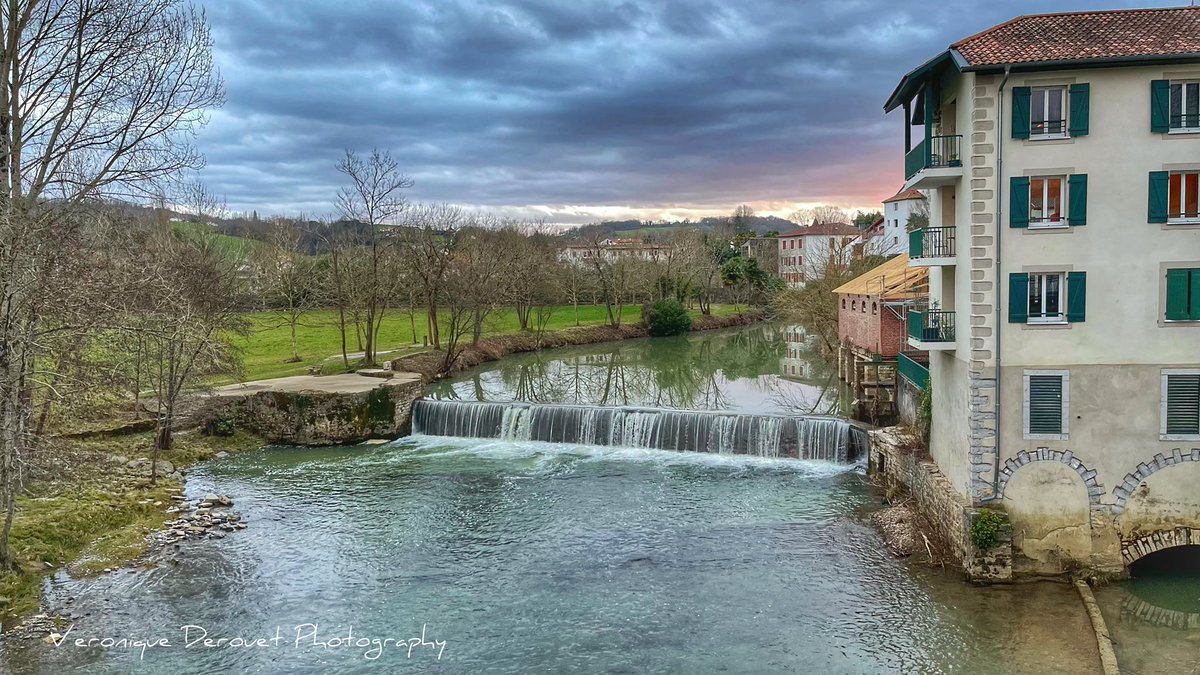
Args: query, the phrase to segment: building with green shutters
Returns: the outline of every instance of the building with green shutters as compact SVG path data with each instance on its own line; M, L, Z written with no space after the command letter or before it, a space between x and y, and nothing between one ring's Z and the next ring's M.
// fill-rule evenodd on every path
M930 226L911 235L909 264L930 268L928 304L907 328L911 347L929 351L933 412L929 453L964 502L974 507L1002 504L1013 523L1013 569L1018 573L1054 573L1080 566L1117 573L1151 552L1181 544L1200 544L1200 7L1026 15L963 39L903 76L884 109L904 116L906 188L929 192Z

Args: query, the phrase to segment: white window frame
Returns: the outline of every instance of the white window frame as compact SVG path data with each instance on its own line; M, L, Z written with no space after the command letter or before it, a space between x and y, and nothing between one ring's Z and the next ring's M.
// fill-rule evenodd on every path
M1045 176L1030 176L1031 190L1029 204L1028 229L1055 229L1069 227L1067 198L1068 188L1067 182L1068 177L1064 175L1049 175ZM1032 191L1032 181L1042 180L1042 197L1043 214L1046 210L1046 205L1049 198L1048 181L1057 178L1060 182L1059 204L1058 209L1060 216L1058 221L1043 218L1035 220L1032 215L1034 202Z
M1181 116L1187 108L1187 99L1188 89L1195 85L1198 97L1200 97L1200 80L1192 79L1182 79L1180 80L1170 80L1168 88L1168 133L1173 134L1189 134L1200 133L1200 122L1197 126L1191 127L1182 126L1178 127L1170 127L1170 121L1175 112L1171 107L1171 95L1170 91L1174 86L1178 85L1182 87L1181 96L1181 108L1178 112Z
M1059 288L1059 312L1057 316L1035 316L1029 304L1028 292L1025 298L1028 324L1043 325L1068 324L1067 318L1068 284L1068 276L1066 272L1030 272L1028 275L1031 286L1033 277L1043 277L1056 276L1060 277ZM1047 284L1043 281L1040 286L1041 292L1042 307L1046 307L1046 288Z
M1023 395L1024 399L1023 422L1023 435L1025 440L1069 440L1069 403L1070 397L1069 370L1025 370L1023 374ZM1036 434L1030 432L1030 376L1061 376L1062 383L1061 434Z
M1169 441L1191 441L1200 440L1200 434L1171 434L1167 433L1168 391L1168 375L1195 375L1200 374L1200 368L1177 368L1175 369L1161 369L1160 405L1160 440Z
M1069 138L1069 100L1068 87L1064 85L1055 85L1051 86L1035 87L1031 88L1030 105L1030 139L1036 140L1041 139L1062 139ZM1058 92L1061 107L1062 123L1062 131L1050 132L1035 132L1034 99L1034 93L1043 92L1043 103L1041 112L1043 125L1047 120L1049 114L1051 97L1047 94L1054 91Z
M1200 171L1194 170L1185 170L1181 171L1171 171L1168 175L1168 206L1170 203L1170 176L1180 175L1180 184L1179 191L1180 205L1181 211L1186 203L1186 198L1188 194L1186 176L1194 174L1198 174L1197 183L1197 188L1200 189ZM1168 224L1195 224L1200 223L1200 216L1194 217L1172 217L1168 213ZM1197 200L1200 201L1200 195Z

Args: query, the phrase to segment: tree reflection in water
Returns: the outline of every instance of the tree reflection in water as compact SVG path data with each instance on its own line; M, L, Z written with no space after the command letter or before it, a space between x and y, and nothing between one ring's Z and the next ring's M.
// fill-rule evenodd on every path
M644 406L699 410L712 409L836 416L841 408L842 390L835 369L801 333L778 325L764 325L669 338L642 339L514 355L472 370L456 378L431 384L429 397L443 400L518 401L606 406Z

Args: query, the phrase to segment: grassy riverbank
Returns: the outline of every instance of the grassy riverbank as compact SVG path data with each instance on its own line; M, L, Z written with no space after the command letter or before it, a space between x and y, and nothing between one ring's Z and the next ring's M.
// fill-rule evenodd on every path
M241 378L223 377L216 383L221 384L306 374L311 367L324 364L326 374L344 371L340 358L328 360L332 356L341 354L341 339L337 324L337 313L333 310L322 310L306 313L297 331L301 362L287 363L292 354L289 326L274 312L259 312L248 314L252 333L234 343L242 352L244 368ZM411 319L407 313L393 310L385 314L379 333L380 357L390 360L423 350L423 341L427 336L425 311L417 311ZM547 330L559 330L576 326L601 326L607 323L606 309L601 305L580 305L577 324L575 307L567 305L555 308L547 325ZM491 336L519 334L520 330L515 311L502 308L491 314L486 323L485 334ZM626 306L622 314L622 323L640 322L640 306ZM713 316L727 316L737 313L733 305L713 305ZM351 353L359 351L354 335L349 333L347 348ZM694 317L702 316L699 311L692 311Z
M139 459L150 456L153 438L152 431L105 438L57 441L36 455L27 484L27 494L19 498L10 543L20 570L0 573L0 615L6 625L12 618L38 611L43 577L64 568L76 575L89 575L124 566L147 552L148 537L171 518L165 512L173 503L171 496L179 493L182 485L165 477L152 486L146 475L128 471L124 462L115 458ZM231 437L207 437L195 432L178 436L174 449L161 456L179 469L210 458L218 451L232 452L260 447L262 440L240 431Z

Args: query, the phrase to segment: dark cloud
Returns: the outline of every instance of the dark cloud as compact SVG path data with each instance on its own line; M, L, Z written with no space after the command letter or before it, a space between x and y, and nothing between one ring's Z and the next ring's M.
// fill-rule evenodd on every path
M333 167L344 149L389 148L415 177L414 200L463 203L515 213L540 213L560 222L584 222L617 214L700 214L751 201L767 211L815 201L866 207L889 195L901 180L901 121L881 114L882 102L903 72L960 38L1021 13L1096 7L1081 0L1058 2L966 2L949 5L922 0L831 0L820 3L783 0L619 0L503 0L488 2L461 0L206 0L229 98L200 140L210 162L204 176L238 210L328 212L340 179Z

